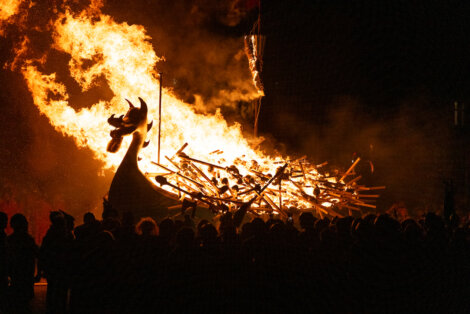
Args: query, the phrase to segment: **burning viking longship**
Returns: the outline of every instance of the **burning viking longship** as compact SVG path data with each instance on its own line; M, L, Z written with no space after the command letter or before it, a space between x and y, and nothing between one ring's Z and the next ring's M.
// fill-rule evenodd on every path
M333 174L326 169L325 163L316 165L303 158L294 159L268 155L252 146L243 135L239 123L229 125L219 112L202 114L196 112L193 105L185 103L171 89L163 88L163 94L156 95L162 83L157 80L157 63L162 60L155 52L151 39L142 25L131 25L125 22L118 23L112 17L101 12L102 1L92 1L90 6L79 12L67 5L50 11L57 12L46 25L35 25L31 29L44 35L45 41L30 40L27 26L17 29L25 35L15 48L16 59L11 64L12 69L20 71L24 78L35 105L57 131L74 139L77 147L89 149L102 165L101 170L117 170L109 191L109 203L120 211L132 210L137 216L146 215L161 217L178 210L196 207L210 213L234 212L241 218L245 213L256 216L271 214L286 217L303 212L311 212L318 216L339 216L373 210L377 195L370 191L382 188L359 185L360 176L353 171L360 159L356 159L345 173ZM111 114L124 113L126 108L122 100L137 94L152 105L162 95L165 104L162 115L166 118L161 122L162 160L156 158L157 147L154 140L144 149L146 137L156 139L156 132L147 125L147 117L157 117L156 106L147 106L143 100L139 109L132 105L125 115L108 119L113 128L107 150L115 154L105 152L109 126L103 123ZM255 86L242 91L235 85L229 95L237 101L254 101L264 94L260 79L262 38L258 38L251 37L246 42L246 50ZM105 95L93 101L89 99L83 103L69 93L70 81L73 89L79 88L84 93L94 87L106 89ZM23 9L12 15L21 25L22 17L36 16L26 14L29 6L17 6ZM132 143L124 139L127 135L132 135ZM126 151L118 152L121 142ZM57 66L62 59L63 67ZM259 115L259 104L255 116Z
M226 165L221 157L216 163L201 160L187 155L183 150L189 145L185 142L173 156L165 156L165 164L151 161L163 171L159 173L142 173L138 166L139 151L149 145L145 140L152 124L147 124L148 106L140 97L141 107L137 108L127 100L130 107L127 113L117 118L112 114L107 123L116 128L110 132L112 138L107 147L108 152L117 152L124 136L132 134L132 141L126 154L116 172L109 191L109 202L112 207L121 211L132 211L140 215L166 216L172 209L180 209L184 212L190 208L195 215L196 208L204 208L212 214L233 212L240 222L247 213L257 217L267 214L279 215L286 218L301 212L310 212L319 217L338 217L375 208L374 202L379 195L362 192L380 189L384 187L368 187L357 184L361 175L353 176L355 167L361 159L356 159L346 172L335 176L320 173L320 169L327 164L314 165L308 162L305 157L293 160L279 160L274 162L277 166L274 172L271 164L261 164L254 160L246 160L243 155L235 159L232 165ZM210 153L216 156L220 151Z

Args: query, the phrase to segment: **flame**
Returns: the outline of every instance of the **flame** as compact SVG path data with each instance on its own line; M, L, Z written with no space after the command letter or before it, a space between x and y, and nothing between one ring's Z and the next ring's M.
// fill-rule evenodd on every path
M260 76L260 71L261 63L259 53L259 41L263 39L259 36L252 35L248 36L248 34L245 38L245 52L247 56L249 62L249 66L252 76L253 83L257 90L259 96L265 96L264 92L264 88Z
M18 14L20 10L20 7L24 0L0 0L0 35L3 35L4 30L3 29L5 26L7 24L12 20L14 16Z
M105 152L110 128L105 122L112 113L118 113L127 111L127 106L123 100L127 98L138 103L137 97L142 97L149 105L149 119L157 117L158 92L159 88L156 65L159 60L152 46L143 26L115 22L110 16L102 15L95 19L83 13L75 18L71 12L67 12L57 18L54 24L53 48L70 55L69 72L85 92L96 83L98 78L104 78L115 96L109 102L101 101L88 108L83 108L77 111L69 105L68 95L65 85L58 80L56 74L44 74L34 60L28 60L22 70L35 104L42 114L46 115L56 130L73 137L79 147L89 147L94 153L96 158L102 160L107 168L116 168L125 153L126 147L117 154L109 154ZM222 148L224 152L223 158L230 163L238 156L243 155L247 158L272 160L252 149L241 133L240 125L229 126L219 113L212 115L202 115L195 113L191 107L175 97L171 91L163 87L162 130L162 155L171 155L185 142L189 142L188 153L211 160L215 159L208 153ZM157 149L156 144L157 131L154 127L149 135L151 143L142 153L142 161L139 166L146 171L152 171L151 159L156 160Z
M0 1L0 20L6 20L19 12L19 8L22 1L20 0L4 0Z

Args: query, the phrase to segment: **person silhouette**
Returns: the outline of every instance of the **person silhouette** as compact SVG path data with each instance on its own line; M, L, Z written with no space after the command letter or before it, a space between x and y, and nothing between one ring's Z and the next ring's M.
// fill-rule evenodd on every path
M51 224L43 240L39 253L39 268L47 280L48 284L46 298L46 313L65 313L67 309L67 293L69 286L69 278L70 274L69 267L71 259L71 253L73 242L73 236L68 230L67 219L63 212L57 211L52 211L49 216Z
M14 313L21 313L29 311L29 302L34 296L35 267L38 254L38 248L33 238L28 232L28 223L26 217L21 214L14 214L10 220L10 225L13 229L13 233L7 237L6 245L7 251L7 270L10 281L9 293L11 304L10 312Z
M8 216L4 212L0 212L0 314L6 311L5 307L6 299L8 288L7 263L6 250L6 234L5 229L7 226L8 220Z

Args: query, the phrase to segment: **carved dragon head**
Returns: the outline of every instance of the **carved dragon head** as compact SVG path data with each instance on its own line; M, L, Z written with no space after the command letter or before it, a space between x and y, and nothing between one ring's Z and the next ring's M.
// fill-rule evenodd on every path
M107 146L107 151L113 153L117 152L121 145L123 137L127 135L133 134L135 132L140 132L145 137L147 131L151 129L153 121L147 125L147 117L148 109L147 105L144 100L139 97L140 102L141 104L140 108L135 107L130 101L126 99L126 100L129 105L129 109L126 114L119 117L115 117L114 114L107 120L109 124L115 128L110 133L112 138ZM149 142L144 142L143 147L147 146Z

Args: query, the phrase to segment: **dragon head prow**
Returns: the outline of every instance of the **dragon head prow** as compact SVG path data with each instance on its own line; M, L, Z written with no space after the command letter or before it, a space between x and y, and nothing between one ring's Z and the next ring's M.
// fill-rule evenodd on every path
M112 138L109 142L107 146L107 151L113 153L117 152L121 145L123 137L132 134L137 131L139 131L145 134L151 127L152 123L147 125L147 117L148 109L147 105L143 99L139 97L140 104L141 104L140 108L135 107L129 100L125 99L129 105L129 109L126 114L121 116L117 118L113 115L108 119L108 123L115 128L110 133Z

